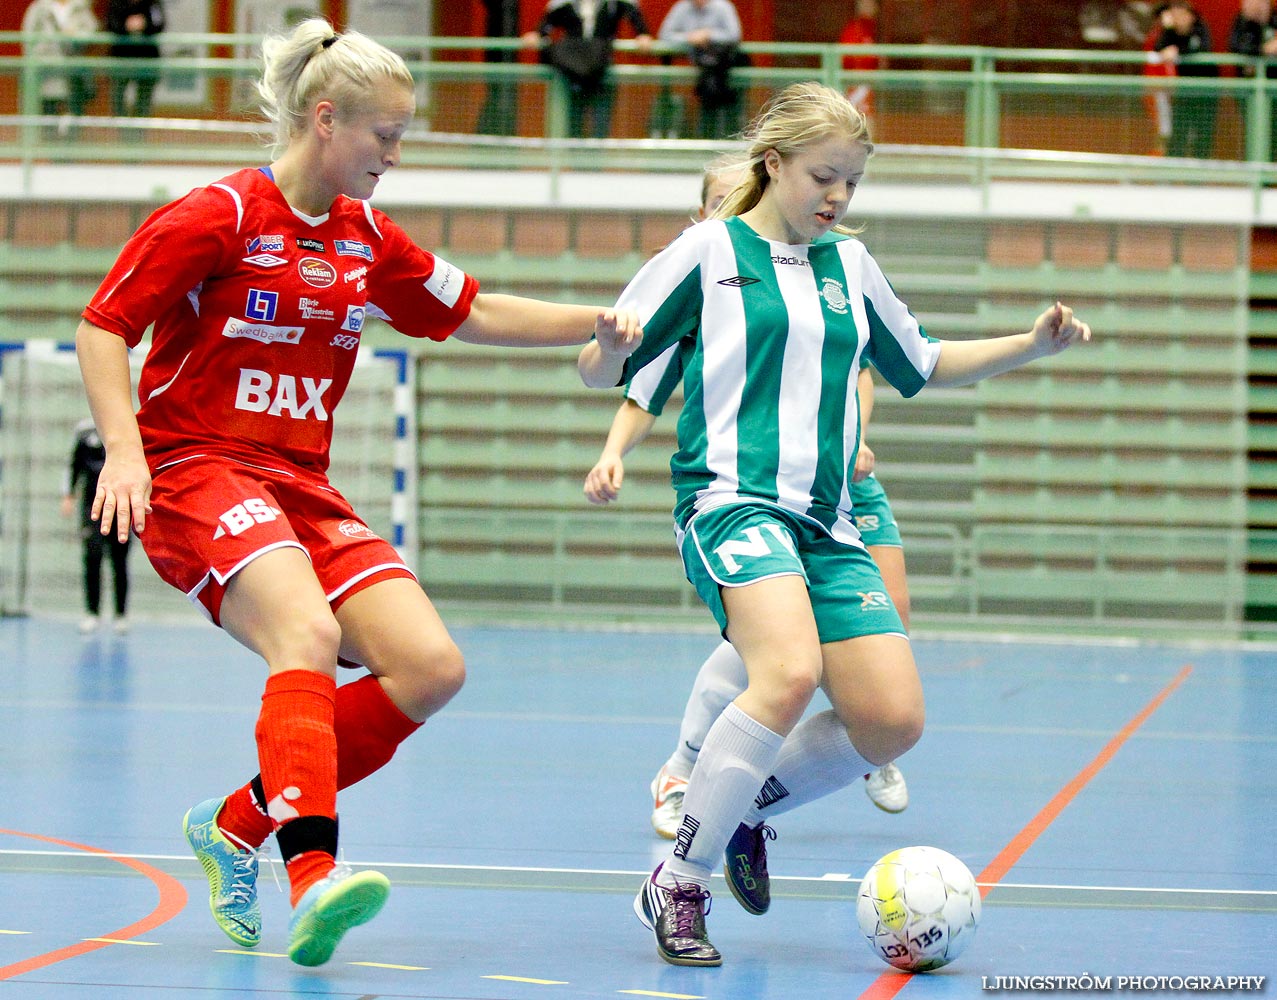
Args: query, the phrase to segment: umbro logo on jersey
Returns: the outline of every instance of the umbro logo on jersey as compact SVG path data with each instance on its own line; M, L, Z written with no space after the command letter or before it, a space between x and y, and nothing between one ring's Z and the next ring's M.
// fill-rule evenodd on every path
M243 261L258 267L267 268L272 268L287 264L288 260L270 253L260 252L243 258Z
M717 284L730 287L743 287L757 283L762 279L743 275L739 275L718 281Z

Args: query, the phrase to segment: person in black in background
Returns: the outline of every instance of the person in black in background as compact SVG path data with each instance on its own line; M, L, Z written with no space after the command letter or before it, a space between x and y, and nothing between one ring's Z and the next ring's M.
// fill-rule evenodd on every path
M1183 78L1216 77L1219 67L1200 58L1211 53L1211 38L1206 24L1188 0L1171 0L1161 13L1162 33L1153 46L1164 62L1175 66L1177 76ZM1173 92L1171 103L1172 124L1166 152L1168 156L1208 158L1213 154L1217 99L1214 94L1177 87Z
M1277 14L1273 9L1272 0L1241 0L1240 9L1231 26L1228 47L1230 53L1253 57L1266 65L1265 75L1270 79L1277 77ZM1277 96L1270 99L1270 131L1268 156L1271 161L1277 161ZM1254 76L1258 69L1247 67L1244 71L1245 76ZM1270 95L1277 95L1277 89L1270 90Z
M86 634L95 631L100 621L101 571L104 552L109 551L112 570L114 593L114 629L118 635L128 631L127 604L129 581L127 559L132 535L121 542L114 532L104 536L90 515L99 477L105 461L105 448L91 419L86 419L77 424L70 463L64 481L62 500L62 516L71 516L75 509L77 490L79 495L79 529L83 544L83 578L86 613L79 629Z
M653 39L638 5L630 0L549 0L538 29L521 36L525 47L538 47L548 43L543 57L557 69L567 82L569 93L569 136L604 138L610 136L615 87L611 72L612 47L624 23L628 22L634 32L639 49L645 52L651 47Z
M156 60L153 65L134 63L127 68L111 73L111 112L114 117L148 117L151 112L152 96L159 79L158 60L161 52L154 38L165 29L165 16L162 0L110 0L107 7L106 30L118 36L110 47L110 56L133 60L143 59ZM129 83L135 84L132 105L128 100ZM129 129L130 134L136 138L135 130Z

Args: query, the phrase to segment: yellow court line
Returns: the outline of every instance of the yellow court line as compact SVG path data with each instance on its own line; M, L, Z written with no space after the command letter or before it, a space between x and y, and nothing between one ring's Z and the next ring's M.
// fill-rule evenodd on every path
M288 958L288 955L284 953L274 953L255 951L244 949L216 949L215 953L236 955L259 958Z
M371 962L362 961L349 962L349 965L389 969L407 971L429 971L429 967L422 967Z
M116 944L138 946L159 946L160 942L152 942L133 940L118 939L103 937L90 937L82 940L110 944Z
M650 991L638 989L630 990L618 990L619 993L651 997L666 998L670 1000L706 1000L703 996Z
M569 985L570 983L566 981L557 981L502 975L487 975L480 978L524 983L542 985Z

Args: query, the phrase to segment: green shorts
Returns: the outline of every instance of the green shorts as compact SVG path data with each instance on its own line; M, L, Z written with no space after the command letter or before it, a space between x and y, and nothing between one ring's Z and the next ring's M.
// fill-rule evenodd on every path
M907 633L888 594L876 565L864 547L835 541L819 523L764 501L730 504L697 514L677 537L686 575L725 633L727 620L720 593L722 587L738 587L785 575L800 575L806 582L821 643L826 643L866 635Z
M885 491L880 482L872 474L866 478L849 486L853 519L856 527L859 531L866 546L887 546L902 547L902 539Z

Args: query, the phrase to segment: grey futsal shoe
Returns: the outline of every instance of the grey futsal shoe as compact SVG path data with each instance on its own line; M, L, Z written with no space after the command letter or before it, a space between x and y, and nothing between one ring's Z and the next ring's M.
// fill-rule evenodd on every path
M694 884L676 883L672 890L656 884L656 877L660 870L659 865L636 896L633 908L641 922L654 932L659 955L669 964L687 966L719 966L722 962L721 955L708 939L704 919L710 908L711 896L708 891Z

